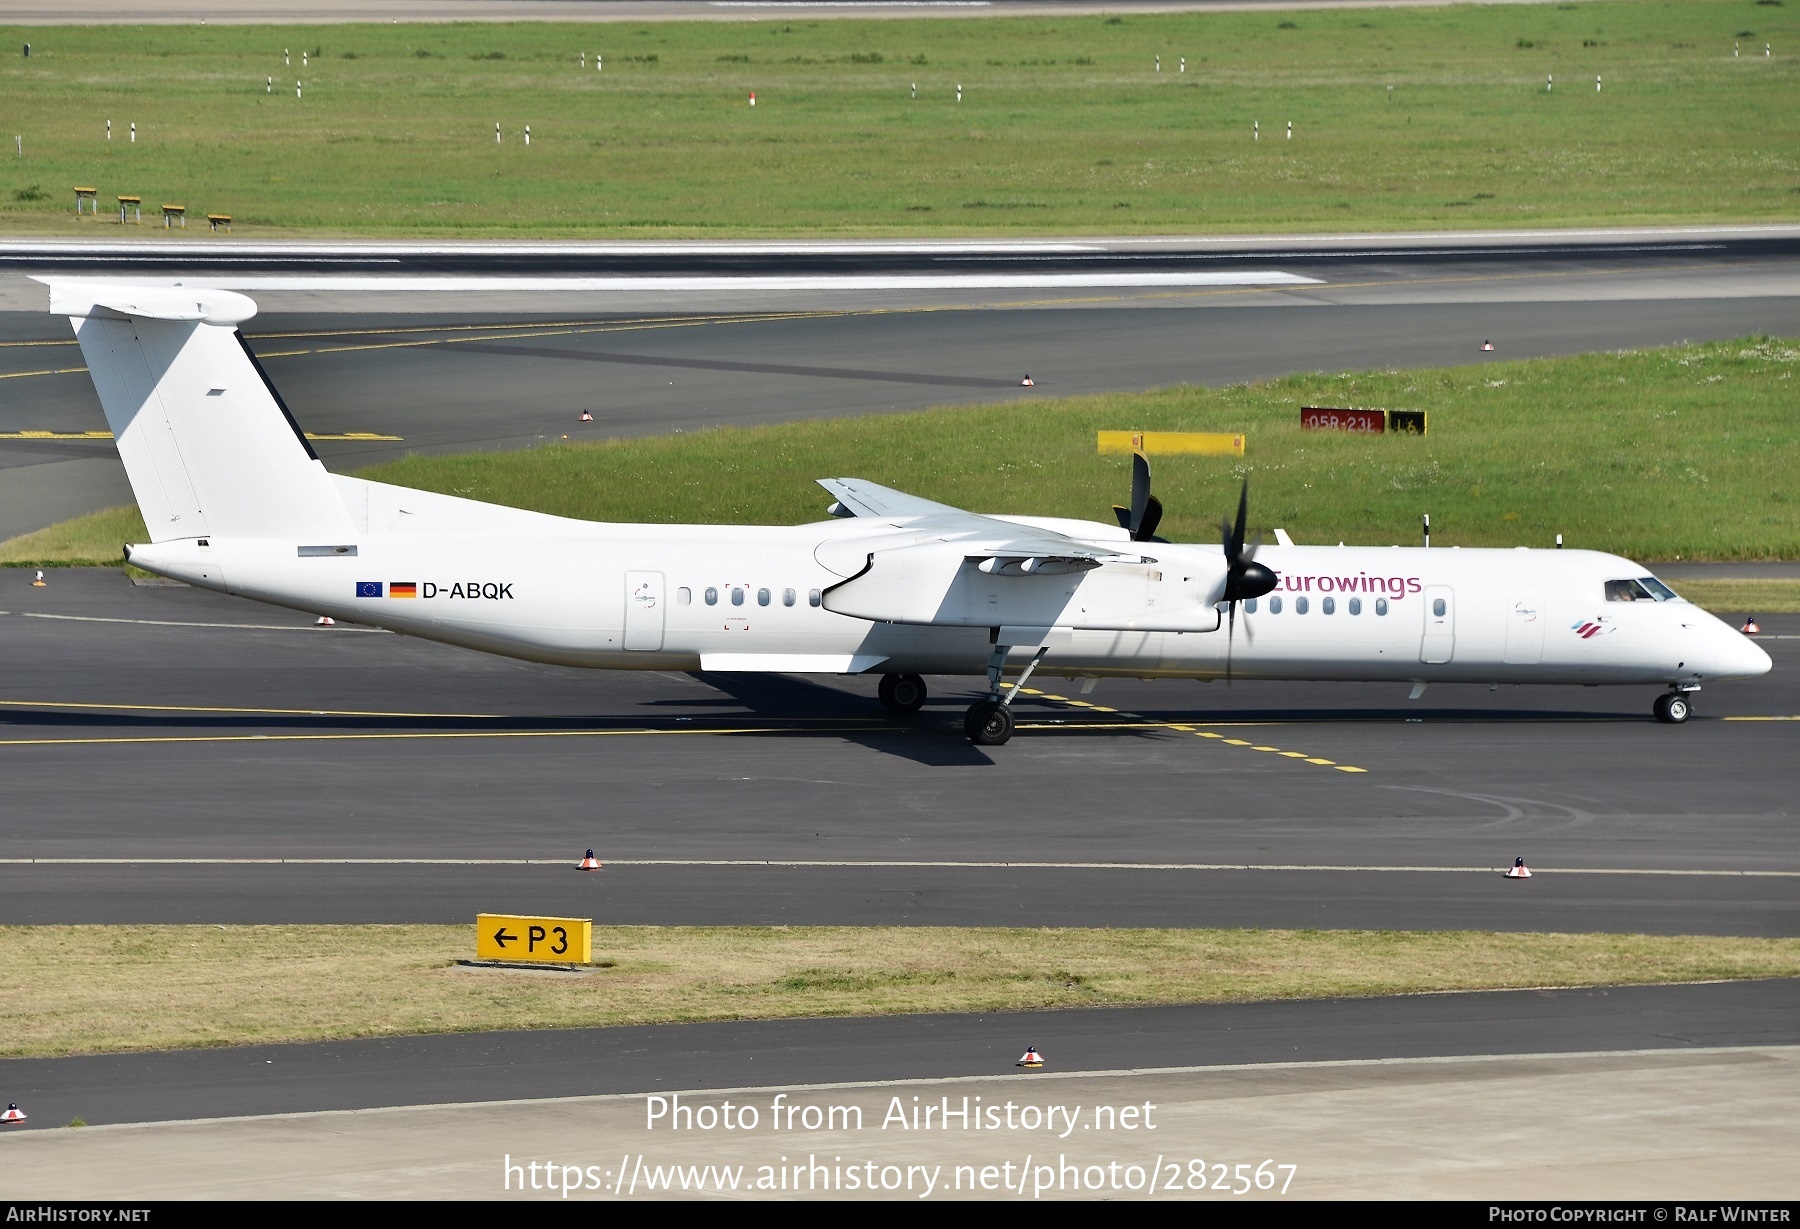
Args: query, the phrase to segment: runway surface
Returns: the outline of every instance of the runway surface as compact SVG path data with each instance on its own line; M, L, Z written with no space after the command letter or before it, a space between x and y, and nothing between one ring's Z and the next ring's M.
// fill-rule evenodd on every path
M1500 1054L1518 1055L1800 1044L1800 981L1431 995L1383 999L728 1023L451 1035L38 1060L0 1059L0 1090L30 1110L24 1131L61 1125L77 1114L91 1124L638 1092L1007 1074L1026 1043L1051 1057L1056 1072L1157 1068L1181 1064L1235 1065Z
M335 288L302 278L311 289L254 292L263 309L245 333L327 465L343 471L410 453L525 447L548 440L616 437L1192 383L1217 385L1302 371L1456 364L1759 334L1800 335L1800 238L1789 232L1696 230L1528 235L1258 241L935 245L422 245L246 249L210 257L222 281L330 267L381 287L380 273L458 277L453 290L414 292ZM46 291L25 274L203 274L190 249L11 242L0 249L0 359L0 539L131 498L109 439L97 401L65 321L48 315ZM745 290L566 292L553 274L686 276L842 275L861 270L906 277L953 271L977 276L1282 272L1318 282L1288 287L778 292ZM541 289L502 293L468 288L474 273L541 277Z
M10 787L0 830L0 922L459 922L482 910L558 911L614 922L1317 926L1800 934L1800 852L1792 838L1800 617L1768 616L1762 626L1777 668L1762 679L1708 688L1686 727L1651 722L1652 689L1434 687L1416 704L1398 686L1105 681L1088 697L1044 679L1020 704L1022 733L1003 749L971 748L959 728L974 680L932 679L934 700L917 719L895 723L879 713L872 679L594 672L517 663L368 630L311 628L309 618L191 589L135 586L114 572L67 570L34 589L27 573L0 574L0 760ZM1497 875L1517 855L1540 872L1524 885ZM610 867L585 876L571 866L591 846Z

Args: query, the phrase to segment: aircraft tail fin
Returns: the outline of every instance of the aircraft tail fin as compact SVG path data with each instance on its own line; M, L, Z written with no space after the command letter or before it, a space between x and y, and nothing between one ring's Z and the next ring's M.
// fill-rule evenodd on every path
M257 311L253 300L233 292L50 279L51 312L69 316L153 542L204 537L280 539L333 543L353 541L357 531L335 485L235 327Z

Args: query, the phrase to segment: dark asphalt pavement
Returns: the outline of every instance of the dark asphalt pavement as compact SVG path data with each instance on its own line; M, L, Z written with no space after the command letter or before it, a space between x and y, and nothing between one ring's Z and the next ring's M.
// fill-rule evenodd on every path
M1007 1074L1024 1045L1036 1046L1054 1071L1104 1071L1174 1066L1800 1044L1800 981L1408 996L1399 998L701 1024L453 1035L49 1059L0 1059L0 1098L29 1107L25 1130L56 1128L78 1115L90 1124L585 1095Z

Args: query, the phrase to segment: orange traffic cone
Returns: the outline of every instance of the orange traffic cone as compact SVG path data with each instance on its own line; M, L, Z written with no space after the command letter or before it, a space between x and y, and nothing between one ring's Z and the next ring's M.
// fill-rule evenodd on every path
M1021 382L1021 387L1034 387L1035 383L1030 375L1026 374Z
M1484 340L1480 348L1484 352L1491 352L1496 349L1490 340Z
M314 626L323 627L332 627L336 625L335 620L328 616L319 616L316 620Z
M14 1103L9 1105L5 1112L0 1114L0 1123L9 1124L23 1123L27 1119L27 1115Z
M1032 1069L1041 1068L1044 1064L1044 1060L1032 1046L1028 1046L1023 1056L1016 1062L1016 1066Z
M44 574L42 570L37 570L32 585L34 587L46 587L46 582L44 579Z
M1505 872L1505 877L1512 879L1526 879L1532 877L1532 873L1526 866L1522 857L1517 857L1513 866Z
M602 868L602 864L596 859L594 852L590 847L586 852L584 857L580 863L578 869L587 870L598 870Z
M1760 634L1760 628L1753 614L1747 616L1746 620L1741 630L1745 635L1755 635Z

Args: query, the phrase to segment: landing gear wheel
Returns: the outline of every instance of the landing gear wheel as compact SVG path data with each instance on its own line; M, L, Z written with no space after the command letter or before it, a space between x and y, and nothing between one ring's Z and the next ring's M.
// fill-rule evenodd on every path
M1682 724L1689 718L1691 709L1686 696L1680 693L1672 692L1660 695L1653 705L1653 712L1657 721L1668 724Z
M926 684L922 678L911 674L887 674L882 676L877 693L881 703L891 714L906 715L917 712L925 703L927 696Z
M989 699L976 702L970 707L965 718L965 727L970 743L979 746L999 746L1008 742L1014 732L1014 720L1010 708L996 700Z

